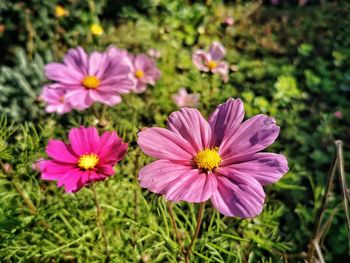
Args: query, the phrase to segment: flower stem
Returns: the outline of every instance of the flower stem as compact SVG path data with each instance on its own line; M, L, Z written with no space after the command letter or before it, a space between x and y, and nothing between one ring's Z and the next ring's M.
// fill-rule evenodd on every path
M340 181L342 193L344 208L347 223L348 241L348 249L349 249L348 253L350 254L350 221L348 200L347 191L348 191L346 182L344 165L343 146L343 141L339 140L336 140L335 142L337 150L338 162Z
M204 210L205 206L205 202L201 202L200 205L199 210L197 216L197 223L195 232L193 236L190 244L184 252L185 262L188 263L189 261L189 256L191 252L191 250L195 242L199 232L203 217Z
M102 211L100 206L99 203L96 191L95 186L93 183L91 187L94 197L95 204L97 211L97 224L99 227L101 231L104 241L105 248L106 254L105 262L109 262L110 260L109 244L105 229L101 216L102 216Z
M105 117L107 108L107 106L103 104L101 110L101 112L99 120L99 124L101 127L105 127L107 125L107 121Z
M184 255L185 251L183 245L181 241L180 235L177 228L175 219L173 209L173 203L170 201L168 201L167 204L168 211L170 216L171 222L174 229L177 241L180 247L180 250Z

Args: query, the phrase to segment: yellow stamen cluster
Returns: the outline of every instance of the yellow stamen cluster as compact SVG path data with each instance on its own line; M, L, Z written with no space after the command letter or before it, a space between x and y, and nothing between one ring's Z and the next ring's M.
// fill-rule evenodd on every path
M99 162L99 158L96 154L92 153L88 154L81 155L78 161L78 167L83 169L88 170L95 168L96 166Z
M212 149L206 149L199 152L197 154L194 158L194 160L198 168L203 169L210 171L220 166L221 158L218 152L218 148L216 147Z
M93 76L87 76L82 80L82 84L85 88L90 89L94 89L98 88L100 84L100 80L97 77Z
M207 66L210 70L215 69L218 65L219 64L215 61L211 60L207 62Z
M144 72L141 70L136 70L135 75L135 77L139 79L143 77L144 77Z

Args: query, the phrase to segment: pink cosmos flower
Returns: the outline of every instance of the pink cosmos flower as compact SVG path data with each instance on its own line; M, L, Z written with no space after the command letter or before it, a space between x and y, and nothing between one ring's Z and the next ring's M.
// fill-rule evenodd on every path
M12 171L12 167L11 164L7 163L4 163L2 167L3 171L6 173L10 173Z
M196 93L192 94L188 94L187 90L184 88L180 88L177 93L172 95L172 98L175 103L178 107L197 107L199 103L199 99L200 95Z
M229 16L224 19L224 24L228 26L232 26L234 23L234 18Z
M201 71L206 72L210 72L214 74L216 73L220 75L224 82L228 82L228 75L229 67L227 63L223 61L222 60L226 53L226 51L222 44L218 42L213 42L208 53L203 50L198 50L193 53L192 60L195 66Z
M50 85L46 85L43 89L39 99L41 99L47 103L47 105L45 109L46 112L50 113L55 112L61 115L62 114L69 112L72 110L72 105L66 101L65 97L66 93L65 89L50 88Z
M128 145L119 138L116 132L106 132L100 137L95 127L84 128L86 127L72 128L69 133L69 140L70 144L66 144L62 141L58 140L50 140L46 148L46 152L52 159L39 162L40 169L42 174L41 178L45 180L57 180L58 187L64 186L66 192L75 192L79 190L84 186L95 181L99 181L104 180L108 177L114 175L113 166L122 159L126 153Z
M70 49L64 58L63 63L50 63L45 66L45 74L48 79L57 82L50 85L50 88L55 88L65 90L65 100L75 108L80 110L88 108L95 102L99 102L107 105L112 106L121 102L121 98L120 94L127 93L132 89L135 83L129 76L131 69L124 56L118 55L111 57L107 52L103 53L94 51L89 55L85 52L83 48L79 47L74 49Z
M343 117L343 113L340 111L336 111L335 113L334 111L334 116L339 119L341 119Z
M210 199L213 205L218 211L227 216L238 216L244 218L253 217L261 213L265 197L263 185L270 184L280 179L288 170L287 159L282 155L273 153L259 152L274 142L279 133L279 128L275 123L274 119L261 114L253 117L241 123L244 116L244 110L242 101L238 99L229 99L226 103L219 105L207 121L203 117L197 109L184 108L171 114L168 119L168 129L162 128L148 128L138 134L138 143L144 153L152 157L159 159L141 169L139 176L141 186L153 192L164 195L166 199L174 201L203 202Z
M147 54L152 58L156 59L160 58L161 54L162 53L158 50L154 48L151 48L147 50Z
M155 62L150 58L147 56L143 54L138 54L140 55L129 55L130 60L131 59L133 66L132 70L132 74L136 83L136 84L133 90L136 93L141 93L145 91L147 87L147 84L154 85L156 81L160 78L160 72L156 66Z

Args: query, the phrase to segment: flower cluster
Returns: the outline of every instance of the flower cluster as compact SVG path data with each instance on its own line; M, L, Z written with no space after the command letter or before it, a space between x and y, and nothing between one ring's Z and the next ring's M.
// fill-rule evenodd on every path
M121 102L121 95L133 91L139 93L145 91L147 84L154 85L156 81L160 76L160 72L152 59L143 54L134 56L125 51L111 47L104 52L94 52L87 54L83 48L77 47L68 51L63 60L63 63L50 63L46 65L45 70L46 77L53 82L44 86L41 97L47 104L46 111L61 114L71 111L72 109L83 110L91 106L93 103L98 102L109 106L113 106Z
M260 152L275 141L279 133L279 129L273 118L260 114L242 122L244 117L244 108L241 99L228 99L227 102L218 106L207 121L197 109L189 108L199 106L199 93L189 94L184 87L171 97L180 110L171 114L168 119L168 128L146 128L139 133L137 142L143 152L151 157L159 159L141 169L139 173L140 186L165 196L167 200L201 203L209 200L218 211L227 216L253 217L261 213L265 198L263 186L277 181L289 170L286 158L280 154ZM126 50L110 47L104 52L94 52L87 54L82 47L69 50L62 63L51 63L45 66L45 76L55 82L45 85L41 96L47 103L46 111L62 114L74 109L83 110L97 102L112 106L121 102L121 95L130 92L140 93L145 91L148 85L154 85L161 75L153 60L144 54L135 55L129 54ZM45 151L51 159L36 163L34 169L39 167L43 180L56 180L59 187L64 186L66 192L75 192L91 182L103 180L114 174L113 167L126 155L127 145L115 132L104 132L100 138L96 128L72 128L69 134L69 144L56 140L50 140ZM197 50L193 55L193 63L201 71L220 74L224 81L228 81L228 64L222 60L225 54L225 48L218 42L214 42L208 52Z

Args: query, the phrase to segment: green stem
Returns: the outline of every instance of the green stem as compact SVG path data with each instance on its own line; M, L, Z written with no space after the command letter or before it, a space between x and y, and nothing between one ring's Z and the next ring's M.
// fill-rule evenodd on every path
M197 223L195 232L193 236L190 244L184 252L185 262L188 263L189 261L189 256L191 252L191 250L197 238L200 228L202 222L205 205L205 202L201 202L200 205L199 210L197 216Z
M101 112L100 116L98 120L100 121L98 121L99 127L100 125L103 129L107 124L107 121L105 117L106 113L107 106L106 105L102 105Z
M105 262L109 262L110 260L109 244L105 229L101 216L102 216L102 211L100 206L99 203L96 191L95 186L93 183L91 187L94 197L95 204L97 211L97 224L99 227L103 237L104 241L105 249L106 253L106 257Z
M183 245L181 241L180 234L179 234L175 219L173 209L173 203L170 201L168 201L167 204L168 211L170 216L171 222L174 229L176 238L178 243L179 244L181 253L185 254L185 251Z

